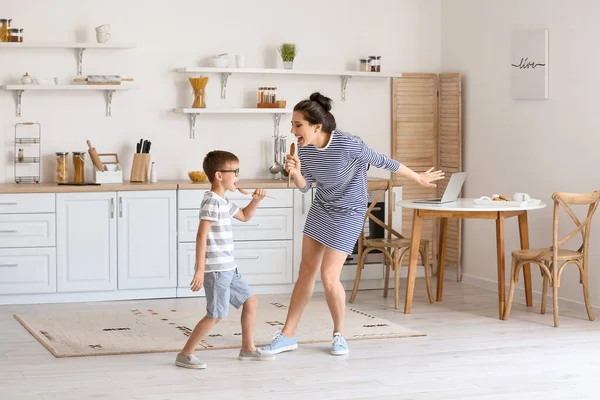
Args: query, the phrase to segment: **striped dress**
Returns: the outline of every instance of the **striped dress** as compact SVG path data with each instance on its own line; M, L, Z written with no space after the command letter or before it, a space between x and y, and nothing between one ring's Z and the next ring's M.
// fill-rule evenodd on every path
M298 148L298 156L301 161L301 172L307 183L305 188L299 189L304 193L308 192L312 183L316 181L316 194L309 211L303 233L326 246L350 255L361 233L368 200L367 181L367 164L393 171L399 170L400 163L373 150L358 137L335 129L331 135L329 143L323 148L318 148L313 145Z

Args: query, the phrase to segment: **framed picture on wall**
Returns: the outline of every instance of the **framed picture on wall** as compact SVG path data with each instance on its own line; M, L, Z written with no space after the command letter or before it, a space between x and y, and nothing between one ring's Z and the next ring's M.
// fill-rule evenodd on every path
M547 29L534 29L530 30L517 30L513 31L511 39L511 57L510 62L512 97L516 100L539 99L548 99L548 83L549 79L548 68L548 41L549 35Z

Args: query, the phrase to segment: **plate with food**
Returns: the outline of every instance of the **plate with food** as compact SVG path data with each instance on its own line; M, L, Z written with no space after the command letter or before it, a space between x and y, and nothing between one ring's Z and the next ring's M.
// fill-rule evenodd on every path
M522 207L536 205L542 201L539 199L530 199L522 201L514 201L510 198L506 196L499 194L494 194L490 197L484 196L474 200L474 203L478 205L504 206L511 207Z

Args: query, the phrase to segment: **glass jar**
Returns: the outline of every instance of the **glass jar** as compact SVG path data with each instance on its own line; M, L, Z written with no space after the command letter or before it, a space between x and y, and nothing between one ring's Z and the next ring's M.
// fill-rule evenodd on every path
M73 164L74 170L73 183L85 183L85 174L84 170L85 162L85 152L73 152Z
M23 29L21 28L11 28L10 31L9 41L12 42L23 42Z
M0 42L7 42L9 41L10 33L10 26L12 19L0 18Z
M370 65L371 63L371 72L380 72L380 64L381 56L371 56Z
M369 60L367 59L359 59L359 71L364 72L369 72L370 70Z
M68 181L69 170L68 169L68 152L56 152L56 183L67 183Z
M263 87L259 87L258 89L257 96L257 103L259 104L264 103L264 89Z

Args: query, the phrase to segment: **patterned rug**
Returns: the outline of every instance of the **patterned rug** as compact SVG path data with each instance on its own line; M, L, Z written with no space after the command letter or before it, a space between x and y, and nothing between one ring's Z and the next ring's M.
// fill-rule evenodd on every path
M101 310L56 312L31 314L14 314L15 318L43 345L56 357L68 357L180 351L196 324L205 314L205 298L183 300L178 308L134 309L113 308ZM425 334L400 326L390 321L362 311L351 304L346 304L346 340L374 339L425 336ZM287 314L289 296L260 295L255 332L256 345L263 345L269 342L273 333L282 328ZM298 343L330 342L332 333L332 322L325 299L312 299L306 308L297 331ZM229 315L219 323L199 345L198 350L237 348L241 346L240 310L230 307Z

